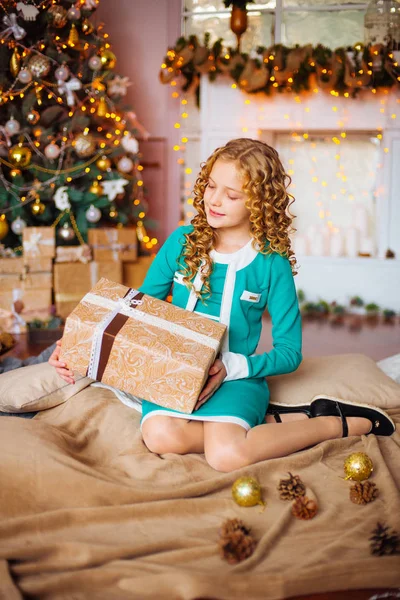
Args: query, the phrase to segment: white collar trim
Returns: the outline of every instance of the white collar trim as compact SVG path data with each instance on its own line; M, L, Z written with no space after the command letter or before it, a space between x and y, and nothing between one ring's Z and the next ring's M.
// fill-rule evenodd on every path
M253 238L251 238L247 244L238 250L232 253L224 254L226 253L221 253L213 249L210 252L210 258L216 263L226 264L235 263L236 270L242 269L249 265L256 257L258 253L258 250L254 249L252 245Z

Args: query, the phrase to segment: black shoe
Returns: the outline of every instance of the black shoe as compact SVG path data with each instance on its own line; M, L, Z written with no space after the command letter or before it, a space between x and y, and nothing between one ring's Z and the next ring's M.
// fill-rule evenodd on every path
M282 423L281 419L280 414L296 413L301 412L306 414L309 418L312 416L310 410L310 405L297 405L270 403L267 409L267 414L273 415L277 423Z
M372 434L383 436L391 436L394 432L396 428L395 424L385 411L379 408L364 404L339 399L323 395L317 395L312 400L310 406L311 417L326 416L337 416L341 417L343 429L343 437L348 437L348 432L347 417L362 417L370 420L372 425L371 429L367 435Z

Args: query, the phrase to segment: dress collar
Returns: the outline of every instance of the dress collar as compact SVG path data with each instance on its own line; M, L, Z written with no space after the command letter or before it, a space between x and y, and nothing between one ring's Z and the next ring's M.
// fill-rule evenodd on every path
M234 263L237 270L241 269L249 265L256 257L258 253L258 250L254 249L252 245L253 237L248 242L248 243L238 250L232 253L221 253L212 248L209 254L211 259L216 263L225 264L229 264ZM258 244L255 245L258 247Z

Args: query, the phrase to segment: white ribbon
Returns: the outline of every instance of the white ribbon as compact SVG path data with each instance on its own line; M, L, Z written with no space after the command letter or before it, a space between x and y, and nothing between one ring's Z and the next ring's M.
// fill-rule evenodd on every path
M29 252L32 254L40 254L39 244L44 245L53 245L54 243L52 239L42 239L42 233L36 232L31 232L29 240L24 240L23 244L23 248L24 252Z
M81 301L82 303L86 302L104 308L109 309L110 313L101 321L97 325L93 337L87 376L93 379L97 379L101 350L102 335L107 327L118 313L135 319L145 324L150 325L191 340L208 347L217 352L220 342L213 338L198 332L193 331L181 325L164 320L161 318L144 312L132 306L142 304L142 300L136 300L135 297L139 292L133 289L129 292L127 296L116 301L91 293L86 294Z
M68 106L73 106L75 103L75 96L73 92L82 88L81 82L76 78L72 78L68 81L64 81L60 79L57 80L59 95L66 94L67 102Z
M13 34L16 40L20 40L26 35L26 31L22 27L17 24L17 16L15 13L11 13L11 14L3 16L3 22L8 28L2 31L3 40Z

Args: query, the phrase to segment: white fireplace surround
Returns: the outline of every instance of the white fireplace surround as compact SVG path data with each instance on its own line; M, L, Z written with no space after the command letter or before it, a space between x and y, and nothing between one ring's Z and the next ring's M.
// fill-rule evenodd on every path
M379 172L378 183L382 192L377 199L377 214L376 233L377 257L362 257L296 256L300 268L295 280L297 289L303 289L308 301L328 300L348 305L351 297L359 294L366 303L375 302L383 309L388 308L400 313L400 92L391 90L388 95L368 93L368 97L354 99L335 97L321 91L300 96L301 102L296 102L293 94L280 94L270 99L263 94L247 95L237 89L232 89L232 80L227 78L211 83L203 75L201 85L199 135L201 160L205 160L215 148L236 137L251 137L272 143L274 132L345 131L375 131L378 126L382 128L381 161L382 167ZM396 259L386 259L385 254L388 247L395 252ZM386 101L384 114L380 113L382 99ZM261 122L259 109L261 105L265 107ZM343 121L343 127L336 125L339 120ZM308 113L304 111L305 105L311 109ZM284 118L285 113L291 115L289 120ZM337 108L336 113L331 109L334 104ZM250 104L245 104L246 97L250 100ZM389 152L385 153L383 148L388 148ZM394 113L398 118L391 118Z

